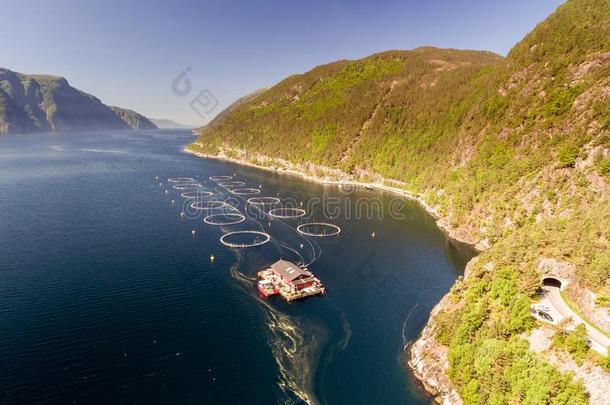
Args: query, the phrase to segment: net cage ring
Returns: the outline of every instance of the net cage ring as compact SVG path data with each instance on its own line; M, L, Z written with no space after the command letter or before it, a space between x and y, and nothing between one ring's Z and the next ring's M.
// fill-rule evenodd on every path
M270 241L271 237L269 234L261 231L247 230L243 231L239 231L231 232L225 234L221 236L220 241L223 245L231 247L240 248L246 248L260 246L265 244ZM239 243L228 241L231 237L238 235L257 235L253 242L249 243ZM262 239L258 238L262 237Z
M237 188L231 190L230 189L231 193L238 195L249 195L258 194L262 191L261 190L256 188Z
M179 183L172 186L174 189L182 191L198 189L203 187L201 184L197 183Z
M194 181L196 180L191 177L170 177L169 179L168 177L168 182L173 183L189 183L196 182Z
M209 176L208 178L213 181L217 182L222 181L229 181L233 179L233 176L223 175L218 175L214 176Z
M275 197L252 197L247 199L247 204L263 206L267 206L279 204L281 201L279 198Z
M218 182L218 185L222 187L228 188L235 187L242 187L246 185L246 183L242 181L227 181L223 182Z
M190 199L194 199L205 198L210 197L214 195L214 193L209 191L203 190L197 190L193 191L187 191L180 194L182 198Z
M310 222L312 223L307 223L299 225L296 229L300 233L304 235L316 237L326 237L338 235L341 231L341 228L338 226L333 224L322 222ZM327 228L331 229L331 232L327 233L325 231L321 233L319 232L313 232L306 229L309 227L318 227Z
M225 208L229 206L228 202L222 201L217 201L213 200L211 201L207 201L203 202L199 201L191 203L190 206L191 208L199 210L209 210Z
M226 226L231 225L238 224L245 221L245 216L241 214L237 213L224 213L222 214L213 214L205 217L203 220L206 224L218 226ZM233 218L226 221L222 221L222 218ZM220 220L217 219L220 218Z
M302 217L306 215L306 210L299 208L277 208L269 211L268 214L273 217L283 219L287 219L298 218Z

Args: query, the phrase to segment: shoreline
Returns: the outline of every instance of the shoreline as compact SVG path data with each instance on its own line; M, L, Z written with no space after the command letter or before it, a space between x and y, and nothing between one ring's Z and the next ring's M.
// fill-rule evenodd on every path
M277 168L260 165L247 160L227 156L223 154L215 155L189 150L188 147L184 147L183 152L202 158L223 161L282 174L294 175L315 183L334 186L348 185L365 188L370 187L376 190L388 192L401 197L417 202L427 213L433 217L437 225L449 239L456 241L474 248L477 254L486 249L480 247L481 243L459 235L456 232L439 213L438 210L431 206L420 196L403 189L378 182L365 182L347 179L337 180L332 180L305 173L297 169L291 168L284 168L281 170ZM396 180L383 179L387 181L394 181Z
M448 305L448 291L432 309L427 322L416 340L409 343L403 351L406 357L405 366L407 370L417 381L418 387L427 393L435 403L447 405L464 405L459 394L447 376L448 362L447 349L436 341L434 334L436 327L434 316ZM472 247L477 254L469 260L464 269L463 279L467 278L469 267L473 265L478 258L478 254L488 246L481 249L476 242L459 237L440 215L437 210L432 207L421 197L402 189L377 182L364 182L352 180L331 180L308 174L295 168L290 162L285 162L292 168L285 168L281 170L276 167L270 167L257 164L247 160L227 156L223 154L215 155L189 150L188 147L184 147L183 152L205 159L212 159L265 170L273 172L294 175L319 184L332 185L351 185L361 187L371 187L376 190L389 192L398 196L418 202L423 209L434 218L436 224L449 240L453 240ZM460 281L458 277L454 284Z

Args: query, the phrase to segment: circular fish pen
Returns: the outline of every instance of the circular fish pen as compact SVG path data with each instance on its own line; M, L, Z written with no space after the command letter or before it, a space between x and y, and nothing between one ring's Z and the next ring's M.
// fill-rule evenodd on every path
M279 198L275 197L252 197L247 199L247 204L255 205L260 206L269 206L278 204L282 201Z
M211 192L203 190L196 190L194 191L188 191L181 193L181 197L188 199L201 199L209 197L215 194Z
M220 238L220 242L224 245L229 247L240 248L247 248L259 246L263 245L270 241L271 237L270 235L264 232L251 230L250 231L246 230L247 231L240 231L230 232L225 234ZM244 242L239 241L239 236L254 237L254 239L250 241L247 240Z
M217 176L209 176L209 179L216 182L223 181L229 181L233 179L233 177L231 176L224 175L221 175Z
M235 187L242 187L246 185L246 183L242 181L228 181L224 182L218 182L218 185L222 187L228 188Z
M307 236L320 237L326 237L338 235L341 231L341 228L338 226L333 224L321 222L312 222L300 225L296 228L298 232L302 234Z
M180 183L172 186L174 189L183 191L186 190L190 190L202 188L202 185L198 183Z
M237 213L226 213L222 214L215 214L207 216L202 220L207 224L218 226L225 226L237 224L245 221L245 216L241 214Z
M306 215L306 211L304 209L296 208L277 208L269 211L268 214L273 217L281 219L293 219L302 217Z
M169 179L168 177L168 182L173 183L190 183L195 182L195 179L194 179L190 177L170 177Z
M214 201L208 201L204 202L198 201L191 204L190 207L194 209L201 210L208 210L219 209L224 208L229 206L229 204L223 201L216 201L212 200Z
M259 189L253 188L236 188L236 189L229 190L231 191L231 193L238 195L248 195L259 194L261 191Z

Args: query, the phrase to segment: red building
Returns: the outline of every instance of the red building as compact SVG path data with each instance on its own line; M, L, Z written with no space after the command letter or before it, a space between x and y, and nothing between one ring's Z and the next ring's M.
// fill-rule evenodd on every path
M295 264L285 260L279 260L271 266L270 270L292 289L295 290L299 290L314 285L317 281L311 273Z

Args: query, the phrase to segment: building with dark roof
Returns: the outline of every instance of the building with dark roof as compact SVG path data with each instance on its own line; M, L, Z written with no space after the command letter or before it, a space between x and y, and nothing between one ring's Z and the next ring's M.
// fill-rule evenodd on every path
M275 275L281 278L283 282L289 285L293 289L297 290L305 288L314 284L316 280L310 272L289 261L284 260L280 260L271 265L271 269Z

